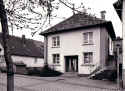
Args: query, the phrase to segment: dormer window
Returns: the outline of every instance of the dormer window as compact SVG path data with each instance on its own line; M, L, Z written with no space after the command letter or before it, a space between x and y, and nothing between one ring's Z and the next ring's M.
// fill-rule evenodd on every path
M93 32L85 32L87 33L83 33L83 43L86 44L93 44Z
M52 47L60 47L60 37L58 36L54 37L52 37Z

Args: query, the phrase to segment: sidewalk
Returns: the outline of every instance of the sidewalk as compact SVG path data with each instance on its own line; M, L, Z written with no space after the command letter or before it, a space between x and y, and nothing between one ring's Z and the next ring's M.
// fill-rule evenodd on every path
M56 82L57 81L67 84L77 85L82 86L92 87L99 88L104 88L113 89L117 89L117 83L115 82L113 82L105 80L95 80L89 79L86 77L73 77L75 78L71 77L72 78L66 77L60 77L62 76L58 77L41 77L33 76L19 75L15 75L18 76L29 77L33 79L43 80L52 82L55 81Z
M41 77L33 76L19 75L15 74L15 88L16 90L14 91L118 91L117 88L117 84L109 81L103 80L104 81L100 80L93 80L89 79L86 77L60 77L62 76L58 77ZM0 78L0 88L2 87L2 90L0 89L0 91L5 91L6 91L6 74L2 74L2 79L3 77L2 81ZM51 90L48 90L49 89ZM96 90L93 90L94 89Z
M7 91L6 85L1 83L0 84L0 91Z

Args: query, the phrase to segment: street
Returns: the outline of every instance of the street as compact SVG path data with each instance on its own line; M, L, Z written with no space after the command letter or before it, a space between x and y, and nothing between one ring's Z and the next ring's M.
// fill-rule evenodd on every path
M99 81L96 81L88 80L84 78L74 78L58 77L41 77L29 76L19 75L15 75L14 79L15 81L14 80L15 85L14 90L17 91L120 91L118 90L117 89L116 84L112 83L113 82L101 81L103 82ZM0 74L0 91L6 91L6 74ZM98 83L95 83L96 82ZM103 84L100 84L101 83Z

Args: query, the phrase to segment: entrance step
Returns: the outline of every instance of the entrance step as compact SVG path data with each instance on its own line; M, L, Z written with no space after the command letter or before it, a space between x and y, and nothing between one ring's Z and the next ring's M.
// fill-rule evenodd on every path
M63 74L62 77L78 77L78 73L74 72L67 72Z

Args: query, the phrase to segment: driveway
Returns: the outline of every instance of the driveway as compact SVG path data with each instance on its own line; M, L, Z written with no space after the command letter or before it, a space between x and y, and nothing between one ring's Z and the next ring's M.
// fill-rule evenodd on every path
M118 91L117 88L117 84L112 82L107 81L105 80L106 81L96 80L91 80L86 77L69 77L71 78L67 77L41 77L29 76L19 75L15 75L14 79L15 87L15 91ZM6 91L6 74L0 74L0 91Z

